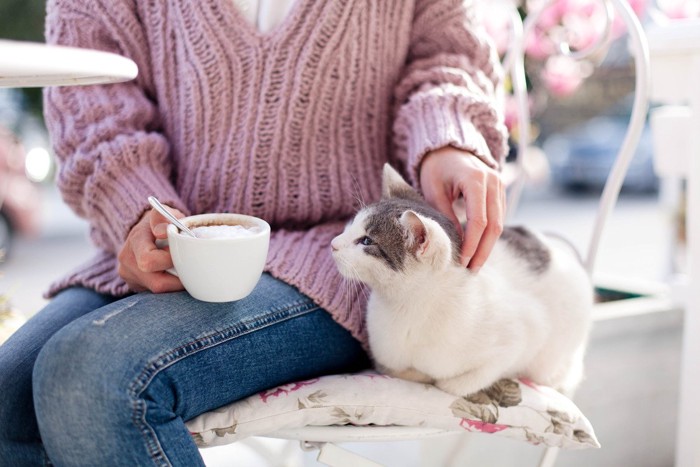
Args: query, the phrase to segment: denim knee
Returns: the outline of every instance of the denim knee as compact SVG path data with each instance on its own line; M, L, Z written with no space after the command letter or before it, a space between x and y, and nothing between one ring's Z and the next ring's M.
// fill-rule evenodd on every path
M42 347L53 334L71 322L90 312L114 301L115 297L99 294L91 290L80 288L71 288L61 292L42 310L33 315L31 319L8 339L0 350L0 467L7 465L41 465L47 463L36 420L32 390L32 375L35 361Z
M44 346L37 358L33 373L33 393L36 415L45 449L53 459L56 452L60 452L64 459L72 458L79 459L81 452L100 449L102 434L115 433L114 425L122 424L124 419L117 419L113 415L122 413L128 416L128 404L122 378L118 376L119 371L113 360L113 351L108 351L100 343L98 334L90 329L90 321L80 320L56 333Z
M12 354L8 352L0 355L0 394L2 398L0 402L0 466L40 463L43 458L43 453L34 415L31 391L31 366L25 362L25 356Z

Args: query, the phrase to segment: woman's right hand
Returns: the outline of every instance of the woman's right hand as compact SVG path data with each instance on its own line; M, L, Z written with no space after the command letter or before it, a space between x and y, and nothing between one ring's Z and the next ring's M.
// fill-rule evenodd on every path
M156 293L161 293L179 291L185 289L177 276L169 274L166 270L174 266L168 249L161 249L156 246L156 239L167 239L167 220L159 213L153 209L145 212L139 221L132 228L118 256L118 272L121 277L134 292L149 291ZM178 218L185 216L179 211L170 207L166 208Z

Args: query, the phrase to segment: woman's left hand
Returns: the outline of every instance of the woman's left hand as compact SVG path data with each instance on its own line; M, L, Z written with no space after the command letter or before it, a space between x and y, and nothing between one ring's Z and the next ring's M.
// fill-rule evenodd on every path
M453 207L453 202L462 196L466 204L466 225L463 237L461 260L463 265L476 273L486 261L503 229L506 202L505 189L499 172L489 167L477 157L469 152L451 147L446 147L431 152L424 156L420 169L420 183L424 197L428 202L453 220L461 230L460 223Z

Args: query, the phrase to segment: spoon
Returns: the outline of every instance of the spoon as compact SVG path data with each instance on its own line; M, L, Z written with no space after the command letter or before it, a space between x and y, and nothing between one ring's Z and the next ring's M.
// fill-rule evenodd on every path
M165 217L174 225L179 229L191 237L196 238L196 235L187 227L183 224L161 204L157 198L153 196L149 196L148 199L150 205Z

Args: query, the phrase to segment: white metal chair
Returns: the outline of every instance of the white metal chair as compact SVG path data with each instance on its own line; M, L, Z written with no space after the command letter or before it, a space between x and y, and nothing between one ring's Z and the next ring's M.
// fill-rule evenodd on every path
M617 200L627 169L633 156L641 134L648 108L649 82L649 55L644 32L635 14L625 0L601 0L605 6L609 27L616 12L625 24L629 35L631 50L634 57L636 76L634 103L628 129L616 160L603 190L588 249L584 257L587 271L592 275L599 246L605 225ZM455 431L429 423L425 425L415 426L356 426L350 425L322 426L304 425L256 434L268 437L299 441L304 449L319 449L319 462L340 467L344 466L379 465L338 447L335 443L400 440L415 440L455 433ZM528 132L530 121L525 84L524 59L524 37L531 33L541 12L531 13L522 23L513 3L513 44L504 61L506 71L510 74L514 90L518 100L519 136L518 175L509 192L509 215L517 204L526 181L525 172L523 168L530 136ZM200 417L187 425L201 444L206 444L200 436L204 431L215 432L220 435L227 431L227 426L212 427L206 419ZM550 447L544 450L539 466L552 466L556 458L558 449ZM228 427L230 433L236 432L237 428L234 423ZM350 378L346 381L349 388L357 383ZM220 412L224 414L230 408L222 408ZM434 396L426 394L426 400ZM391 392L391 384L386 391Z

